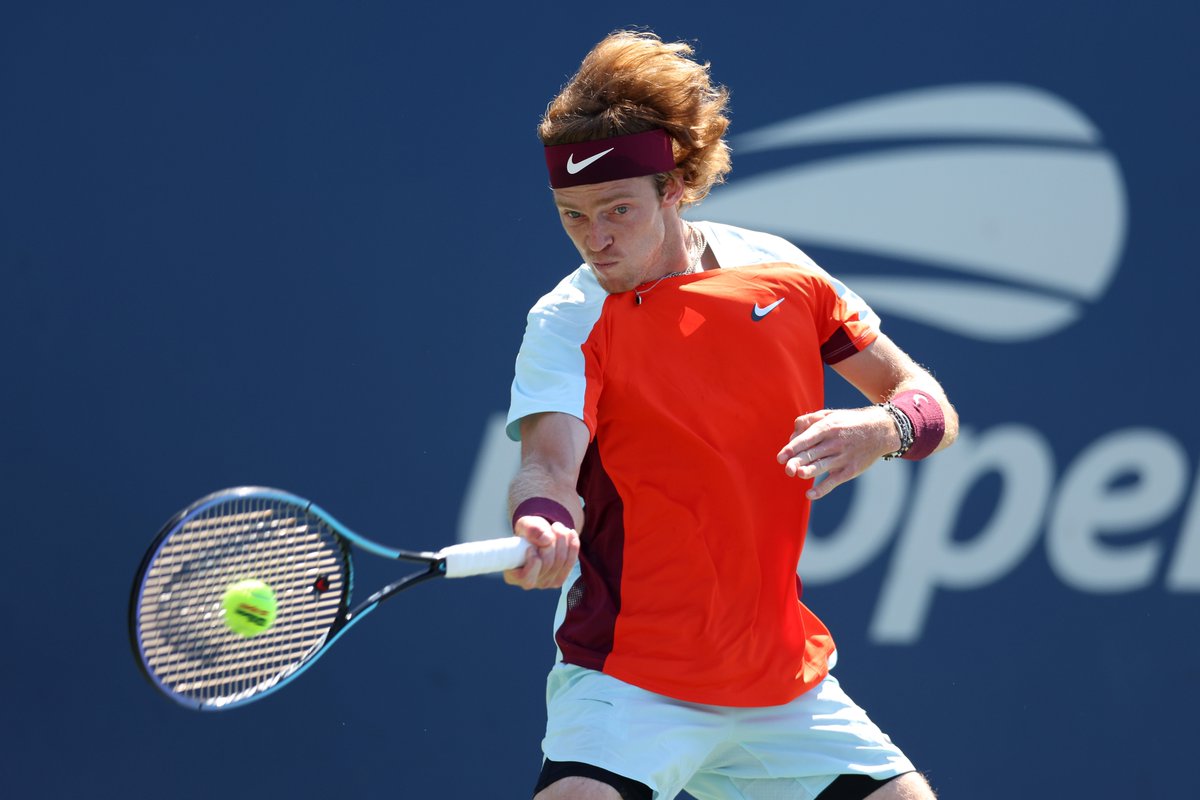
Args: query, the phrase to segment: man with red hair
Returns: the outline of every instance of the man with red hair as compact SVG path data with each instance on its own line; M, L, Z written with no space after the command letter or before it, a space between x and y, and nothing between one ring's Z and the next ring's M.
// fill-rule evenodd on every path
M844 692L830 672L837 654L829 630L801 601L797 570L811 503L883 458L924 458L954 441L958 419L937 381L884 335L868 305L789 242L771 235L681 216L729 171L727 91L715 85L686 43L666 43L651 33L619 31L600 42L547 110L539 128L556 209L583 263L533 306L517 361L507 432L522 443L522 464L509 490L514 532L535 545L535 555L505 580L526 588L562 587L555 637L560 657L548 679L548 720L537 800L674 797L684 789L699 800L790 798L932 798L932 791L910 761ZM870 401L859 409L826 409L823 382L827 364Z

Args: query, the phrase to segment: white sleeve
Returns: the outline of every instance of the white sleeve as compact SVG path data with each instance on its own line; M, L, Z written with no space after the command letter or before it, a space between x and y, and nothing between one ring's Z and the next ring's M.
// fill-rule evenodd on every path
M586 387L586 366L582 347L589 337L602 308L604 293L586 270L581 269L563 281L551 292L539 300L528 314L526 328L516 363L505 433L514 441L520 440L519 421L532 413L561 412L583 419Z

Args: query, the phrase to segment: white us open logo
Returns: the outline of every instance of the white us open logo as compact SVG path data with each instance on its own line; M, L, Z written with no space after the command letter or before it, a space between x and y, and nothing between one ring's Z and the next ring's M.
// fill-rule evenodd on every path
M890 145L779 168L738 180L716 190L695 212L698 217L776 233L802 246L822 246L905 261L930 269L935 277L857 274L826 264L885 317L905 317L964 336L990 341L1022 341L1046 336L1074 322L1107 288L1117 268L1126 235L1127 213L1125 189L1117 161L1100 143L1099 130L1066 101L1034 87L1004 84L944 86L873 98L790 119L732 138L735 159L760 153L814 145L886 142Z
M722 187L692 214L700 218L774 232L800 245L817 245L912 263L927 275L863 275L825 264L886 318L902 317L978 340L1018 344L1049 335L1075 322L1104 294L1117 270L1126 235L1126 195L1119 168L1092 124L1067 102L1035 88L1010 85L971 85L924 89L867 100L785 121L732 139L736 157L804 145L841 142L889 143L888 147L774 169ZM981 590L1007 578L1041 543L1051 570L1066 588L1088 594L1115 594L1147 589L1160 579L1169 593L1200 593L1200 480L1189 482L1190 460L1184 446L1169 432L1141 425L1102 432L1060 468L1046 434L1027 420L978 431L965 426L955 447L924 464L895 463L871 469L840 491L852 493L849 508L833 529L812 531L799 570L809 585L836 582L859 572L894 545L866 636L875 643L912 644L921 640L937 597L945 592ZM504 414L489 418L460 515L459 539L501 535L507 528L506 489L519 461L519 448L504 436ZM988 518L973 530L959 530L971 489L989 475L1000 478L1000 495ZM1144 531L1178 520L1178 536L1145 538Z

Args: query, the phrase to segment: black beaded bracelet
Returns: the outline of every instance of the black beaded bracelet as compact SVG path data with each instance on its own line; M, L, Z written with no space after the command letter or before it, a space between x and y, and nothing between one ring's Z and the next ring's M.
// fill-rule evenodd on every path
M910 449L914 442L913 427L911 420L904 412L894 406L891 401L877 404L891 415L896 426L900 440L900 447L895 451L883 456L884 461L902 457Z

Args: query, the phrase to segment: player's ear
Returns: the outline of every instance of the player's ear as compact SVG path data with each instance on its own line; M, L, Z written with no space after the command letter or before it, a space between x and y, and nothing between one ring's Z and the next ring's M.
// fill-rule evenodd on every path
M681 202L686 187L681 172L677 170L666 174L664 182L660 184L662 187L661 191L662 203L664 207L673 207L677 205Z

